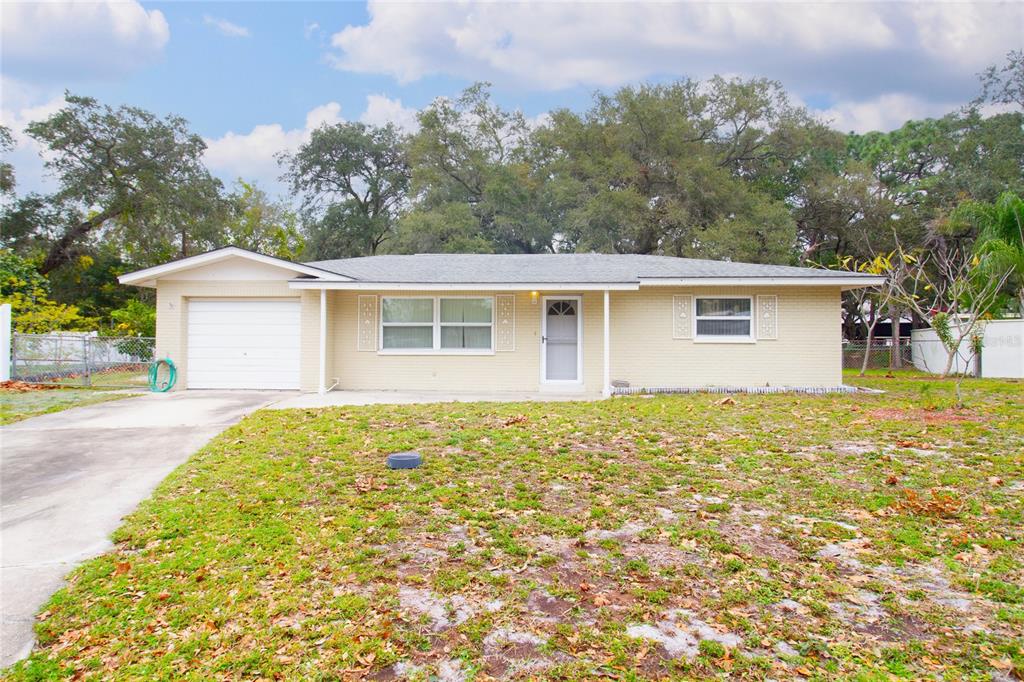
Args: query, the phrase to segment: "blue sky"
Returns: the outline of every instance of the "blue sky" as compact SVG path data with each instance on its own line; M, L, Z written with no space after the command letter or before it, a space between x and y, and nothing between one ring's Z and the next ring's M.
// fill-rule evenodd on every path
M453 95L475 80L493 81L495 99L534 118L558 107L585 108L596 89L611 90L624 84L713 75L764 76L780 80L796 99L842 130L893 129L909 118L940 115L969 101L977 93L977 73L1022 44L1024 3L728 3L459 3L199 2L155 3L126 0L121 2L59 3L5 3L0 8L2 31L0 120L16 130L58 108L63 90L186 117L208 143L207 164L228 182L239 175L279 192L274 154L295 148L316 125L348 119L415 127L415 111L438 96ZM22 191L46 188L36 147L20 133L13 157Z

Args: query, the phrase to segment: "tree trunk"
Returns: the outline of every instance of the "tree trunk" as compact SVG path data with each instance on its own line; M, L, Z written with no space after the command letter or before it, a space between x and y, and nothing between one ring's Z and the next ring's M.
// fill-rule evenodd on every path
M859 376L864 377L870 361L871 348L874 336L874 332L877 321L875 317L875 311L873 303L870 307L870 315L868 323L868 327L864 352L864 356L861 369Z
M947 348L948 355L946 365L944 371L941 373L940 378L946 378L952 370L955 358L956 358L959 347L959 345L951 350Z
M78 223L68 228L66 232L55 242L51 246L46 257L38 272L45 275L70 261L72 257L72 248L76 242L107 221L121 214L122 210L108 209L89 219Z
M898 310L895 305L889 305L889 315L892 327L892 341L890 361L890 369L902 369L903 365L902 356L900 321L902 311Z

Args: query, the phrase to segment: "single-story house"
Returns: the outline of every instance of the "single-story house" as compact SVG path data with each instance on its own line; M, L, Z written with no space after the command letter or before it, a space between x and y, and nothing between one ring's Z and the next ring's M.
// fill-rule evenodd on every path
M641 255L577 254L513 255L477 254L387 255L301 263L228 247L123 275L121 283L157 289L157 357L170 359L178 366L178 389L293 389L324 392L334 389L561 392L609 395L617 391L688 389L707 387L783 387L824 389L841 387L841 291L881 283L878 277L818 269Z

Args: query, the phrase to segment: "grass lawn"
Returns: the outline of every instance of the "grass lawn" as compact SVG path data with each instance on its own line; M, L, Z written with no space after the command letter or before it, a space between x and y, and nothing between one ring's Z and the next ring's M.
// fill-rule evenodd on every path
M0 425L11 423L32 417L76 407L131 397L132 394L90 389L60 388L25 392L0 389Z
M946 679L1007 680L1024 673L1024 383L968 380L966 409L952 409L952 382L875 376L856 383L887 390L885 395L692 395L559 404L467 404L257 412L216 439L166 480L116 534L116 549L78 569L39 617L40 650L8 673L12 679L301 679L674 678ZM387 471L384 454L411 448L424 452L427 464L417 471Z

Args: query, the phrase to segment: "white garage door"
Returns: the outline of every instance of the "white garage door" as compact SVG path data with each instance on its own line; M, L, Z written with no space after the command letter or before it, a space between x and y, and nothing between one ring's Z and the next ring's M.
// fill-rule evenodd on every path
M193 300L188 305L188 330L187 387L195 389L299 389L300 328L300 306L297 300L261 300L239 301Z

